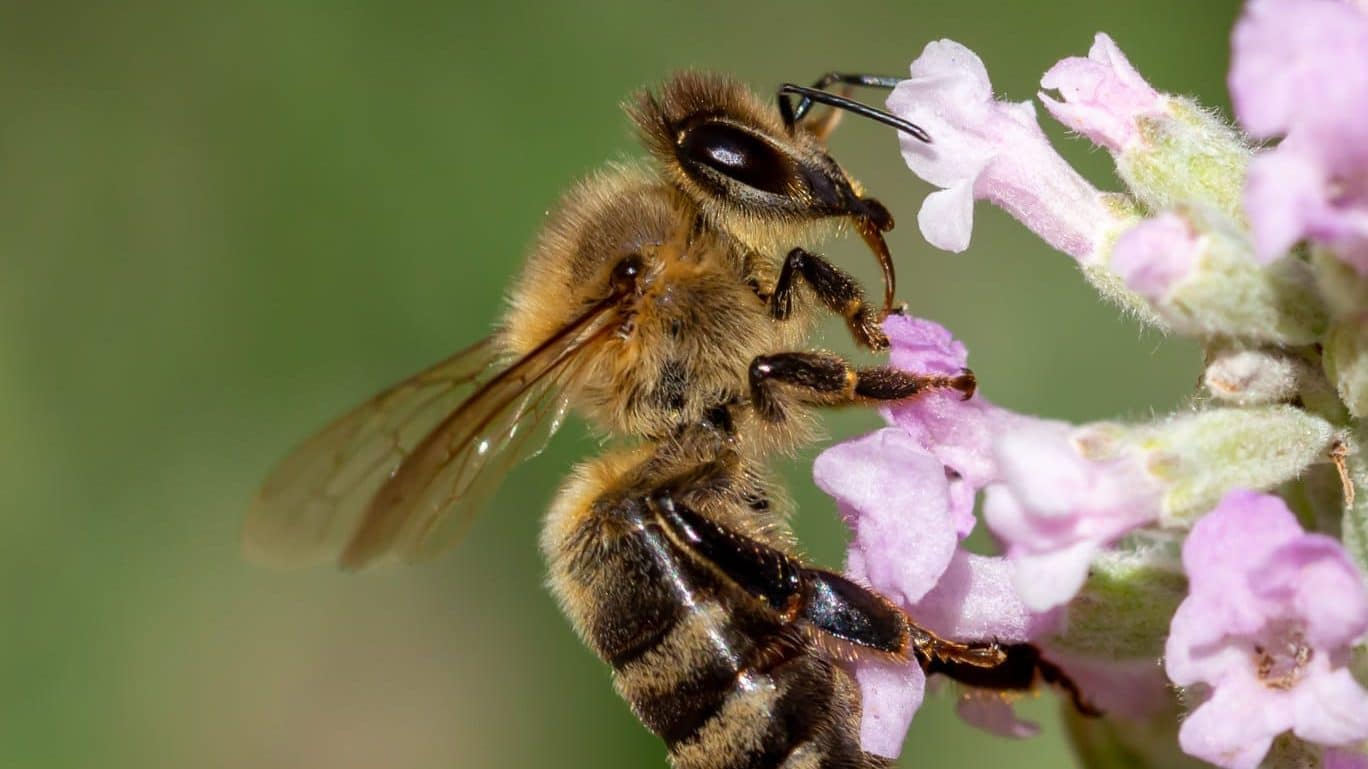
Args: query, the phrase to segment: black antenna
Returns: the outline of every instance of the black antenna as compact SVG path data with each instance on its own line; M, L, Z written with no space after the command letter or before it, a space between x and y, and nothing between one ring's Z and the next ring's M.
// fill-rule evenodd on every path
M866 117L899 130L925 143L933 143L930 135L919 126L892 114L849 98L818 89L805 87L790 83L784 83L778 90L780 112L786 126L792 128L797 118L787 94L796 94L803 97L804 101L814 102L841 109Z

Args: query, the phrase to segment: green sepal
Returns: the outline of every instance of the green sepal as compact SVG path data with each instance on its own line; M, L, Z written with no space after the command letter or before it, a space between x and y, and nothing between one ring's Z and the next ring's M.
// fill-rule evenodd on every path
M1172 533L1156 532L1129 538L1115 550L1102 553L1093 561L1085 585L1067 606L1063 632L1047 641L1048 647L1068 653L1103 659L1161 658L1173 613L1186 594L1187 581L1182 571L1178 541Z
M1162 116L1139 118L1137 127L1141 138L1116 157L1117 171L1137 199L1153 211L1194 204L1214 207L1236 221L1243 221L1242 199L1245 177L1252 150L1239 133L1213 113L1186 98L1164 95Z

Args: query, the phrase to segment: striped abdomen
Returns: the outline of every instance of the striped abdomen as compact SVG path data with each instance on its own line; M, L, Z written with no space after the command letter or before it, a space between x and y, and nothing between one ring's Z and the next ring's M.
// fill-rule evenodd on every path
M664 740L676 769L872 769L889 765L859 749L859 694L853 679L822 651L775 614L681 552L656 525L644 522L635 504L590 503L576 510L562 503L553 511L542 543L551 565L552 587L586 643L615 668L615 686L645 726ZM579 496L572 488L561 501Z

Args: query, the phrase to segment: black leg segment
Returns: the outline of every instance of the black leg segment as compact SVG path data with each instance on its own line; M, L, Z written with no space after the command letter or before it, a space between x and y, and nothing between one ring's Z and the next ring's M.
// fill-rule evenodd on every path
M1042 658L1039 648L1031 644L1019 643L999 647L1004 656L1000 663L992 666L966 664L960 660L922 656L919 660L927 674L938 673L971 687L1004 692L1030 692L1042 683L1054 686L1066 694L1075 708L1085 716L1101 716L1101 711L1085 700L1076 683L1055 664Z
M815 638L848 657L870 652L905 659L915 657L925 666L925 660L937 660L945 668L976 668L1001 664L1006 657L996 643L962 643L943 639L912 622L910 618L880 595L838 574L808 567L783 552L731 530L678 501L670 492L661 490L653 494L647 504L673 543L720 573L739 589L759 600L796 627L815 633Z
M672 540L718 571L746 593L762 601L788 621L804 623L840 641L895 656L909 656L911 637L907 616L878 595L836 574L807 568L787 554L731 530L676 501L671 493L662 490L651 497L649 505Z
M888 341L880 327L879 314L873 311L865 300L858 284L847 274L822 257L808 252L801 248L795 248L788 253L771 296L771 315L778 320L785 320L791 316L797 279L803 279L826 308L843 316L857 344L872 350L887 349Z
M840 357L831 354L790 352L756 357L749 368L750 393L753 406L760 417L774 423L785 418L783 388L792 389L798 402L833 406L862 402L885 402L905 399L933 389L956 389L967 399L973 395L976 385L974 375L967 368L955 376L914 374L888 367L856 369Z

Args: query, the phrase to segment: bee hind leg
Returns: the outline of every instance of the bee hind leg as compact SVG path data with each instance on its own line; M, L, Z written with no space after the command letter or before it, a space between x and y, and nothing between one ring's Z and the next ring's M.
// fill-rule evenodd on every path
M1077 684L1059 666L1043 658L1039 647L1026 643L1000 645L1004 657L999 664L988 666L967 665L956 659L924 658L921 663L927 674L937 673L974 688L990 690L1006 693L1031 691L1041 684L1054 686L1068 697L1077 711L1086 716L1094 717L1103 715L1100 710L1087 701Z
M840 656L852 658L868 655L906 660L934 658L969 667L987 667L999 664L1006 658L996 643L962 643L943 639L916 624L903 612L878 593L832 572L810 568L788 554L733 531L680 502L669 488L654 491L647 501L648 508L670 540L694 558L712 567L738 588L761 601L798 629L809 631L815 639Z
M1028 643L1002 644L993 641L961 642L944 638L914 622L906 613L874 591L837 574L808 567L790 555L731 530L679 502L672 491L664 487L648 496L646 508L670 541L686 553L721 573L730 583L766 604L799 631L805 633L836 656L850 660L870 657L909 661L915 659L928 674L940 674L967 686L1009 694L1031 692L1044 683L1061 691L1084 716L1100 716L1102 712L1088 701L1076 683L1059 666L1042 657L1040 648Z

